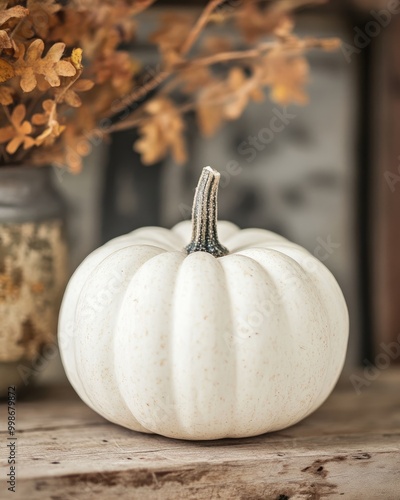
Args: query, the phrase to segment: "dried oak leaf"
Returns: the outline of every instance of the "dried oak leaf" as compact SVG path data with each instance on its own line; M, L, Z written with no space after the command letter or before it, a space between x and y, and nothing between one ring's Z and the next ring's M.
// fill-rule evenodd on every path
M55 0L27 0L27 4L26 4L29 14L26 20L20 30L21 35L26 39L32 38L36 35L43 39L47 39L50 31L59 21L55 15L63 7Z
M255 76L248 78L242 68L235 67L230 70L227 82L228 92L230 94L224 107L224 116L226 119L233 120L237 119L242 113L251 99L257 102L264 100L264 95Z
M42 125L46 125L46 127L41 134L36 137L35 140L36 145L40 145L46 142L46 144L50 144L65 130L65 126L60 125L58 121L57 114L57 105L56 101L49 99L42 102L43 113L37 113L32 116L32 123L39 126Z
M197 113L197 120L200 130L204 136L209 137L213 135L218 129L222 123L224 119L223 114L223 109L219 106L213 105L212 101L214 97L212 94L211 89L206 89L202 94L201 100L197 105L196 111Z
M289 2L277 2L269 7L260 8L256 3L245 3L238 11L236 21L238 27L247 42L252 43L261 37L269 34L278 33L281 37L283 29L287 34L293 25L288 14L292 7Z
M58 103L64 102L72 107L79 107L82 103L81 99L77 93L80 92L85 92L91 90L95 84L90 80L84 79L80 79L75 82L71 87L66 90L62 88L55 90L55 96Z
M305 58L300 56L293 57L289 57L281 51L277 50L270 53L263 58L261 66L263 74L260 80L262 84L271 87L270 98L276 102L285 105L291 103L306 104L308 101L308 97L304 90L304 87L308 80L309 70L309 66Z
M28 149L35 145L35 139L29 135L32 131L32 124L28 121L24 120L26 113L25 105L19 104L14 109L10 117L11 125L4 127L0 129L0 143L8 142L6 149L7 153L14 154L22 144L23 149Z
M15 18L20 19L25 17L28 15L29 11L28 9L23 7L23 6L18 5L4 10L0 10L0 26L4 25L7 22L11 19Z
M172 101L163 97L158 97L146 105L144 109L149 116L139 127L139 132L141 136L134 144L134 150L140 153L142 161L145 165L150 165L164 158L170 152L177 163L184 163L186 160L186 152L183 134L185 125L182 117Z
M56 102L50 99L49 99L42 101L42 107L44 111L43 113L37 113L33 114L32 119L32 123L35 125L42 125L47 124L52 113L53 114L56 107Z
M94 59L100 55L107 54L114 51L120 43L130 41L134 35L135 25L132 15L134 8L130 3L125 0L114 1L111 5L107 5L104 1L95 8L93 4L93 0L88 1L78 0L77 2L69 1L62 11L62 20L60 17L58 25L54 26L49 35L48 39L56 41L61 40L69 46L78 45L84 48L86 55L89 59Z
M87 53L86 45L85 45L93 31L91 24L89 11L79 11L77 7L75 8L68 6L63 9L62 14L62 19L51 31L48 38L49 40L56 41L61 39L68 46L73 46L80 42L79 44L85 46L85 50Z
M107 82L110 82L113 88L117 90L123 94L129 92L132 85L133 78L139 71L141 66L140 66L139 62L132 58L128 52L121 51L117 51L113 53L102 57L94 62L93 67L93 71L95 75L95 80L96 84L103 84Z
M7 106L13 103L13 89L9 87L5 86L0 86L0 102L3 106Z
M81 48L75 48L72 50L71 57L69 58L74 67L79 70L82 69L82 58L83 52Z
M60 85L60 76L70 77L76 75L76 69L72 63L61 59L65 48L65 44L60 42L56 43L49 48L46 55L42 58L44 47L44 42L40 39L36 39L30 44L25 53L23 48L20 55L14 66L16 75L20 76L20 86L24 92L30 92L35 89L37 82L36 75L42 75L45 79L52 87L56 87Z
M63 63L60 67L66 68L72 74L66 75L59 73L59 76L66 76L70 77L75 76L74 80L80 76L81 71L83 67L81 63L82 59L82 50L78 48L77 50L76 48L72 50L71 56L65 57L58 62ZM37 82L37 88L43 92L47 90L52 86L47 80L46 75L36 74ZM68 84L68 80L64 82L60 82L61 86L63 83ZM78 71L73 72L73 68L72 70L70 65ZM68 62L68 65L63 64Z
M57 167L62 169L67 168L71 173L76 174L81 171L83 164L83 157L87 156L92 150L91 145L85 136L81 128L78 129L73 123L68 125L59 140L49 145L46 142L46 147L41 147L33 150L30 159L33 165L41 165L50 163Z
M14 77L15 75L15 71L13 65L12 65L7 61L3 59L0 59L0 83L2 83Z
M211 83L214 79L208 67L198 65L200 66L190 66L178 73L178 78L181 84L182 91L188 94L191 94L200 90Z
M240 116L251 99L255 101L261 101L264 97L258 78L254 75L248 78L242 68L234 67L230 71L227 79L207 87L200 93L196 108L198 122L201 132L206 136L210 136L214 134L224 120L234 120Z
M192 16L186 14L166 13L161 18L161 28L150 36L150 41L157 44L163 57L163 61L166 68L170 68L184 61L181 54L181 48L184 42L187 38L192 28L194 19Z
M171 13L166 13L161 18L161 27L151 35L150 40L158 45L162 51L169 49L178 51L192 29L194 19L193 16L183 14Z
M0 30L0 50L7 49L11 49L13 46L11 38L9 36L7 31L5 30Z
M82 170L83 162L83 158L90 154L92 149L89 140L71 124L66 129L61 138L63 149L63 160L67 165L71 173L78 173Z

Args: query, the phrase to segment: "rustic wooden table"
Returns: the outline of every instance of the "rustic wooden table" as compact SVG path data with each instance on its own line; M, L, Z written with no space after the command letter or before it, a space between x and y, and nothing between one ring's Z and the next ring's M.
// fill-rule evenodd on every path
M5 404L2 404L1 433L3 439L0 497L27 500L55 500L103 498L108 500L117 499L200 499L282 500L338 498L368 500L400 500L400 370L386 370L358 395L347 379L341 382L327 402L313 415L299 424L283 431L253 438L200 442L189 442L136 433L106 422L86 407L68 387L38 390L17 403L17 488L15 494L7 491L5 476L7 471L6 452Z

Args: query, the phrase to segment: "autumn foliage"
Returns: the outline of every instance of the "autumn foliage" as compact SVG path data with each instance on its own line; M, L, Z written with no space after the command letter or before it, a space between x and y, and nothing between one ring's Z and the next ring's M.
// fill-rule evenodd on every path
M154 0L37 0L15 1L0 0L0 165L17 164L24 162L37 165L48 164L67 165L72 172L80 171L83 157L90 153L93 144L108 137L112 131L138 127L139 137L133 147L140 154L144 164L153 164L171 153L176 162L185 163L187 156L185 142L185 113L194 113L201 133L207 136L212 135L225 121L238 119L250 101L262 101L266 94L275 101L284 105L292 102L303 104L307 102L305 90L309 68L303 52L312 48L334 49L338 45L336 40L300 38L293 33L292 12L303 3L299 0L267 2L210 0L201 12L191 8L184 13L168 9L157 9ZM138 31L149 10L159 17L159 27L146 40L158 49L159 62L150 68L138 55Z

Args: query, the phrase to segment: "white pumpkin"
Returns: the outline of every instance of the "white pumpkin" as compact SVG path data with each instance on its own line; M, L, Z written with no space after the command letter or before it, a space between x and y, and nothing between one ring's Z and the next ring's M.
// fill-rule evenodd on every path
M230 222L216 222L219 173L206 166L200 179L194 201L192 242L185 248L190 239L191 222L182 222L170 230L150 226L114 239L88 256L72 277L63 300L59 326L59 340L63 363L70 382L87 405L110 421L134 430L183 439L209 439L252 436L281 429L296 423L318 408L332 391L343 366L348 338L348 317L346 305L339 286L327 268L303 248L270 231L255 229L241 230ZM217 229L225 247L218 242Z

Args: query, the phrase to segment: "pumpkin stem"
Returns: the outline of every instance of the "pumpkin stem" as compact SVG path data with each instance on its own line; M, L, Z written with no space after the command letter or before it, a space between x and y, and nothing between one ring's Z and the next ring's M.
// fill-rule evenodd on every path
M230 253L219 241L217 233L217 196L220 173L208 166L203 169L195 193L192 211L192 242L185 248L188 254L199 251L207 252L216 257L221 257Z

